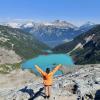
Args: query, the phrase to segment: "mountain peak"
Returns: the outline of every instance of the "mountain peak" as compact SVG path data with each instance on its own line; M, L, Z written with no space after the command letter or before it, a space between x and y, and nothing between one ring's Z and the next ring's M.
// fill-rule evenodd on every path
M60 20L56 20L52 22L53 25L58 26L62 26L70 28L75 28L76 26L66 21Z
M88 21L88 22L84 24L86 25L95 25L95 23Z
M27 22L21 26L25 27L23 28L32 27L34 26L34 23L32 22Z
M14 22L8 22L3 25L8 26L9 26L13 28L20 28L21 24L22 23Z
M91 26L96 24L94 23L89 21L84 24L81 26Z
M80 29L85 30L87 30L88 28L88 30L94 27L96 24L89 21L87 22L81 26L80 25Z

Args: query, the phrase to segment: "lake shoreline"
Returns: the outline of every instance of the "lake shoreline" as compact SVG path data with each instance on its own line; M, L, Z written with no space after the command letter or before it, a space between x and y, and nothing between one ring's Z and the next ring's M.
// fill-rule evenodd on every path
M37 75L37 72L34 66L35 65L37 65L41 67L43 71L44 69L44 72L47 67L49 67L52 71L53 69L53 68L59 64L66 65L74 65L72 58L68 55L66 54L50 54L46 55L40 55L37 57L29 60L23 63L22 63L21 67L22 65L22 69L32 69ZM60 71L56 74L60 74L63 72Z

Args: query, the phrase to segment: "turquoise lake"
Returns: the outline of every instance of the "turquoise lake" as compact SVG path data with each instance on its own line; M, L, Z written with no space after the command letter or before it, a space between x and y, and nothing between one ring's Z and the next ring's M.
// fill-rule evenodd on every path
M37 57L24 62L22 65L22 69L32 69L35 73L39 75L39 74L35 68L34 65L36 65L40 66L40 67L44 72L47 67L48 67L52 70L55 66L59 64L66 65L74 65L74 63L72 59L69 55L65 54L49 54L47 55L41 55ZM62 74L62 72L60 71L58 71L54 74L59 75L57 74Z

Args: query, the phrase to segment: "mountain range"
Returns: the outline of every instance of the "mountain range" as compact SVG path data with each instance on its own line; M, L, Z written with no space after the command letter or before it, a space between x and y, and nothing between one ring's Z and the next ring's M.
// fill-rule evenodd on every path
M34 36L33 37L35 36L37 39L46 44L50 47L52 47L52 48L56 46L67 42L73 40L74 37L78 36L78 35L87 31L93 27L95 26L95 24L90 22L88 22L85 24L79 27L68 22L66 21L56 20L52 22L39 22L37 23L33 21L25 22L24 23L18 22L9 22L3 23L3 25L12 27L13 28L18 28L24 31L25 32L30 33Z

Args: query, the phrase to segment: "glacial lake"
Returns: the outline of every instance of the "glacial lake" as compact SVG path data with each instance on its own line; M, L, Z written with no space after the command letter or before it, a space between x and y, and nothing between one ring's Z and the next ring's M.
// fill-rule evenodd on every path
M37 57L24 62L23 64L22 62L22 69L31 69L35 72L33 73L36 73L38 76L39 74L35 68L34 65L36 65L40 66L40 67L44 72L47 67L48 67L52 70L55 66L59 64L66 65L74 65L74 63L72 59L69 55L65 54L49 54L47 55L40 55ZM55 75L62 74L62 72L61 71L57 71L55 74Z

